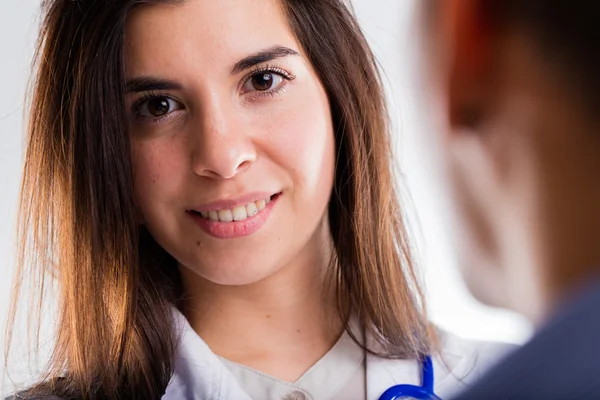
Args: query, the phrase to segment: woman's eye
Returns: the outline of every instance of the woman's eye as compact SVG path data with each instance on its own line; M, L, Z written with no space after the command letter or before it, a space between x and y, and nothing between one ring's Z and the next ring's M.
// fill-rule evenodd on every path
M272 91L278 89L284 81L285 78L281 75L277 73L271 72L261 72L251 76L245 83L243 87L243 92L250 92L254 91L263 92Z
M165 116L178 109L182 108L180 104L176 101L167 97L162 96L160 97L154 97L147 100L142 103L136 107L136 114L144 118L160 118Z

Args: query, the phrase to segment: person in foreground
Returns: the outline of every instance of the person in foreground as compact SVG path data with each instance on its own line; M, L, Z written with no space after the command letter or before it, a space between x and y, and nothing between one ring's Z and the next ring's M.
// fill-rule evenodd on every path
M600 3L591 1L542 1L428 0L424 6L428 74L438 94L448 128L441 141L450 184L463 231L461 251L465 277L474 294L486 303L511 308L525 314L537 327L537 332L529 343L506 359L458 400L537 399L551 400L600 399L600 77L600 56L599 37Z
M397 195L382 88L373 57L351 13L341 0L164 0L46 0L34 83L22 197L20 277L34 277L40 295L53 278L58 302L56 345L47 371L39 383L19 396L29 398L46 395L81 399L302 399L375 400L399 384L421 385L421 371L433 360L433 377L426 382L440 397L448 396L479 376L482 370L508 348L504 345L464 341L438 330L429 324Z

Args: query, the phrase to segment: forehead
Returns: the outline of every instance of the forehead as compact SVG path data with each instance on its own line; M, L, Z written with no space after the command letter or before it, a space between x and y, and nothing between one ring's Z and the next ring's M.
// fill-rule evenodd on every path
M143 75L173 68L183 70L187 67L208 67L216 64L222 69L224 63L232 65L249 54L277 45L289 47L299 52L299 47L289 25L280 0L187 0L180 2L173 2L140 6L128 16L126 30L125 51L127 75Z

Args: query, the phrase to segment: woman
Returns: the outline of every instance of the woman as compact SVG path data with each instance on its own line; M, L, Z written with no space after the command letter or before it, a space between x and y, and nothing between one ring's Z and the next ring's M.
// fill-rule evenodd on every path
M40 275L52 269L60 287L57 343L46 379L26 395L47 394L80 398L208 399L375 399L396 384L420 384L421 360L433 355L437 395L445 395L474 377L502 348L464 342L442 333L438 347L428 323L396 195L383 95L374 60L353 17L340 0L198 1L84 1L58 0L46 2L34 95L22 201L23 265L33 261Z

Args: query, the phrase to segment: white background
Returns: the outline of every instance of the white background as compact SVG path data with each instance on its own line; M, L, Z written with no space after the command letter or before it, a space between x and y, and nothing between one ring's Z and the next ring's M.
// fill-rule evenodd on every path
M508 312L485 307L475 302L465 290L453 261L448 242L442 229L443 213L439 192L434 189L435 175L431 169L431 152L425 146L427 110L417 106L416 99L424 96L414 77L416 54L419 44L415 29L414 0L354 0L355 10L375 53L383 67L396 134L396 146L404 175L401 183L412 197L411 226L417 241L420 258L424 273L432 319L442 327L465 337L488 340L499 340L519 343L530 335L530 327L519 317ZM13 270L15 237L14 226L22 158L23 104L37 29L39 0L1 0L0 5L0 125L0 335L0 347L4 348L4 330ZM0 377L5 377L4 352L0 357ZM7 394L11 384L7 380L0 389L0 396ZM22 366L9 368L19 380ZM17 339L25 338L23 332L16 332Z

